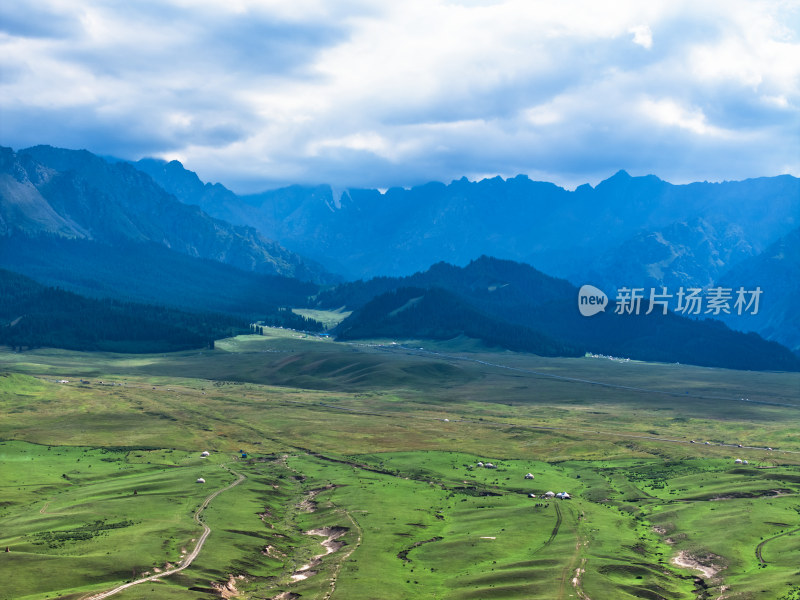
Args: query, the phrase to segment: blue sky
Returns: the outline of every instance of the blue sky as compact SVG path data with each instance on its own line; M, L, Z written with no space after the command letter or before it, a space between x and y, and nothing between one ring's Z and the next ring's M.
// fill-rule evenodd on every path
M800 1L671 1L405 0L401 2L377 0L172 0L30 0L0 3L0 144L17 149L43 143L132 159L150 156L179 160L207 181L218 181L241 193L294 183L362 187L410 186L428 181L524 174L571 188L585 182L595 184L622 168L637 176L652 173L672 182L715 181L788 173L800 177Z

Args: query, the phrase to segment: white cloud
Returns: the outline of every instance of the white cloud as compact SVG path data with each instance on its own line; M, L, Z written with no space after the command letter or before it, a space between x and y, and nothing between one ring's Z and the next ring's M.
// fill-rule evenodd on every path
M634 43L648 49L652 48L653 39L651 29L646 25L638 25L628 29L628 33L633 33L633 43Z
M0 111L0 142L15 147L45 142L134 158L146 154L178 158L202 177L244 190L294 182L387 186L456 178L469 173L528 173L568 185L597 180L621 168L654 173L674 181L729 179L772 174L797 163L800 92L800 43L798 35L799 2L680 0L551 3L542 0L448 1L443 0L369 1L181 0L121 4L112 0L31 0L11 17L0 10Z
M785 95L765 95L761 97L761 98L764 103L784 109L790 108L790 104L788 100Z
M523 118L533 125L538 126L545 126L557 124L563 121L563 115L554 107L552 103L547 104L535 106L522 111Z
M672 99L654 100L648 99L641 102L641 109L645 116L662 125L673 126L687 130L698 135L725 136L731 133L708 123L706 115L699 108L687 108Z
M385 138L374 132L366 132L352 134L341 138L316 140L308 145L307 154L313 157L317 156L323 151L327 149L335 149L339 148L346 149L371 152L382 157L390 158L390 144Z

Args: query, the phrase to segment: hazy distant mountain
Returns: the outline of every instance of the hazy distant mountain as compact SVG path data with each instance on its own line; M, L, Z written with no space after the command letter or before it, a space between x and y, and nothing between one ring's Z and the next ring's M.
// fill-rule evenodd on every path
M799 370L800 362L787 348L753 334L736 333L718 321L689 319L656 311L647 316L645 302L640 314L618 315L611 309L591 317L582 317L577 309L578 289L565 281L552 278L527 265L484 257L462 268L439 263L428 271L404 278L380 278L366 282L347 283L319 295L316 300L321 307L336 308L343 306L355 311L334 330L344 338L390 337L416 339L421 338L442 339L464 335L480 339L490 345L548 354L572 355L576 352L590 352L646 360L754 370Z
M462 265L483 254L525 262L578 284L593 282L612 294L617 287L666 287L674 293L680 287L711 287L723 273L759 253L800 224L800 180L789 175L736 182L672 185L654 176L632 177L623 170L594 187L585 184L572 192L522 176L509 179L494 178L472 183L463 178L450 184L432 183L410 189L393 188L386 191L293 186L240 198L219 184L205 184L179 163L147 160L135 164L182 201L200 206L214 216L253 227L290 248L354 279L379 275L406 275L423 270L436 261ZM776 328L757 331L795 347L800 341L793 333L776 338ZM768 327L767 320L753 320L759 326Z
M197 174L184 168L180 162L176 161L169 162L158 159L146 158L131 164L137 169L147 174L165 190L184 203L198 206L205 212L215 217L229 222L243 224L248 222L241 200L234 193L218 183L214 184L202 182Z
M240 197L220 184L203 183L195 173L184 168L180 162L154 159L143 159L131 164L136 168L148 174L164 189L186 204L195 205L214 217L234 223L253 227L269 237L275 234L283 235L294 247L308 250L307 256L323 264L334 273L346 273L356 277L360 270L339 262L336 256L343 253L339 250L330 251L332 245L338 248L349 248L352 244L350 237L358 234L347 227L347 215L341 214L340 231L330 229L331 212L341 208L341 204L333 199L333 193L330 187L325 185L314 187L292 186L256 195Z
M462 265L483 254L526 262L553 274L579 282L594 274L606 280L643 275L660 284L708 281L740 260L757 253L800 223L800 180L789 175L734 182L673 185L654 176L632 177L622 170L593 188L586 184L572 191L521 176L505 180L498 177L472 183L463 178L448 185L435 182L409 189L393 188L386 191L294 186L238 198L223 186L203 184L177 162L142 161L136 164L184 202L196 204L214 216L254 227L292 250L317 260L332 270L354 278L415 273L440 260Z
M295 186L241 199L221 185L207 185L177 162L109 162L89 153L41 146L18 152L0 148L0 266L89 295L265 317L280 306L307 306L311 295L319 308L347 307L355 311L337 330L342 338L378 336L447 338L463 334L500 347L549 355L574 355L586 351L649 360L754 369L798 369L798 359L783 347L754 335L733 332L719 322L690 320L671 315L614 315L612 310L586 319L576 311L577 289L565 280L551 277L524 263L490 258L470 260L481 248L517 255L579 273L582 269L623 285L706 285L724 272L739 284L769 286L770 300L752 326L796 347L797 325L789 300L798 292L797 178L784 177L714 185L673 186L654 177L633 178L622 172L594 188L585 185L573 192L523 177L426 185L408 190L350 190L335 194L327 185L311 188ZM316 285L265 274L286 273L319 281L330 280L329 274L266 238L252 227L235 226L206 214L199 205L274 232L309 254L358 272L405 271L422 264L417 273L403 278L382 277L345 284L321 292ZM462 268L443 262L427 267L443 254L469 264ZM772 210L766 215L751 198L768 198ZM756 257L779 234L786 237Z
M667 288L674 291L682 287L710 287L724 271L755 254L754 248L744 235L741 226L733 224L722 225L723 229L719 231L705 219L699 217L691 220L673 223L659 230L639 233L617 246L606 251L592 261L588 267L577 265L571 280L592 282L610 293L620 287Z
M18 234L35 235L44 233L105 243L121 241L155 243L189 256L212 259L246 270L269 274L279 274L312 280L330 280L329 276L324 270L269 240L252 228L231 225L177 200L145 174L125 163L110 163L86 151L73 151L44 146L38 146L15 153L9 148L0 148L0 235Z
M771 245L762 253L742 262L720 277L719 284L734 290L743 287L747 290L753 290L759 287L763 292L761 296L758 314L732 315L725 320L731 327L747 331L757 331L763 336L781 343L800 353L800 308L797 303L800 298L800 227Z

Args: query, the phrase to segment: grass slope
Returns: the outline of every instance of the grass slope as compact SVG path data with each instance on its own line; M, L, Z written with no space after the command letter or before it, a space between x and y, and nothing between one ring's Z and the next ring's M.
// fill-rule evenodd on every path
M213 531L197 561L182 573L126 590L119 598L218 598L221 585L240 598L274 598L287 591L307 598L593 598L789 598L797 579L800 478L798 374L753 373L586 358L550 359L510 353L455 355L388 345L345 345L284 330L268 330L267 336L245 336L223 341L214 352L127 356L47 350L1 354L5 370L0 387L0 480L4 483L0 517L1 570L10 575L0 598L78 598L177 561L200 532L191 515L204 496L234 480L219 464L224 462L248 479L214 500L203 517ZM675 562L680 559L698 561L713 571L706 575ZM573 500L542 499L549 490L570 492ZM479 468L478 461L496 463L497 469ZM198 458L203 448L213 452L210 459ZM320 544L330 537L330 553Z

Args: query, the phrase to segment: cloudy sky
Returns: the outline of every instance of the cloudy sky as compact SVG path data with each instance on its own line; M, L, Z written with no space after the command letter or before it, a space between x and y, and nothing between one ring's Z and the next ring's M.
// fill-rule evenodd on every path
M145 0L30 0L0 3L0 144L18 149L43 143L132 159L149 156L180 160L207 181L218 181L241 193L293 183L329 183L339 186L382 187L521 173L571 188L585 182L595 184L622 168L637 176L652 173L678 184L800 172L800 0L650 0L578 0L559 2L530 0Z

